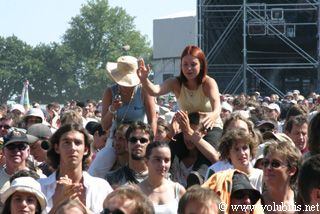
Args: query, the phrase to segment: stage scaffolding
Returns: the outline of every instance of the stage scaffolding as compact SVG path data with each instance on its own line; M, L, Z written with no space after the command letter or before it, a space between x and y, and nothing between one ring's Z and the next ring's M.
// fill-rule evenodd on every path
M312 91L318 91L320 83L319 55L319 16L320 0L293 0L289 1L271 0L260 1L244 0L197 0L198 43L205 52L208 60L209 75L217 80L221 93L237 94L242 92L249 94L254 91L260 91L264 94L276 93L283 97L287 91L298 89L305 95Z

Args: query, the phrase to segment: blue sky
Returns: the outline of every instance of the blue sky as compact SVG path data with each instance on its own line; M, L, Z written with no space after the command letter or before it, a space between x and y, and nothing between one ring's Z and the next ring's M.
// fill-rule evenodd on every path
M60 42L60 40L65 31L70 26L68 24L72 17L79 14L81 5L86 3L86 0L0 0L0 36L5 37L15 35L20 39L31 45L36 45L40 43ZM136 28L143 34L147 35L152 44L152 29L153 19L155 19L184 11L196 11L196 0L109 0L109 3L112 7L117 6L123 7L129 15L136 17L135 20Z

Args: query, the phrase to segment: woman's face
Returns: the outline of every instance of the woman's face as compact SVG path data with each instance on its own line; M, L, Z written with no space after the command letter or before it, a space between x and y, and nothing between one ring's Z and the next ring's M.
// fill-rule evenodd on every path
M190 55L187 55L182 58L182 62L181 69L182 67L182 72L186 78L187 80L191 80L196 79L197 76L199 75L201 67L200 61L198 60L199 59Z
M246 122L242 120L238 119L237 120L233 120L230 124L228 128L228 130L237 129L242 129L246 131L246 133L250 134L248 133L250 133L249 128Z
M35 214L38 209L40 209L39 207L37 210L38 202L36 196L30 193L24 192L15 192L12 196L10 207L11 213L14 214L22 213L25 214Z
M159 142L163 141L166 137L167 136L167 132L164 127L160 126L158 126L156 134L154 138L154 141L159 141Z
M250 149L249 145L246 142L239 140L236 142L234 142L229 153L229 157L235 169L237 169L241 170L248 167L250 163Z
M149 158L148 160L147 158L147 163L149 174L150 175L154 174L155 175L160 175L164 177L167 176L171 163L171 152L169 148L167 147L159 147L153 149Z
M289 171L288 164L284 156L279 154L274 153L270 153L265 156L265 157L263 161L263 178L267 186L271 186L275 187L286 184L289 185L290 183L290 179L293 174Z

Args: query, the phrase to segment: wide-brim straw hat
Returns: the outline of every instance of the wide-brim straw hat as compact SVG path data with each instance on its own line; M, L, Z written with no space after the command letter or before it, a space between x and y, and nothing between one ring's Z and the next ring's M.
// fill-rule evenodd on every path
M25 192L30 193L35 195L40 205L42 214L43 213L45 213L47 202L45 195L41 192L41 188L40 183L35 180L34 178L30 177L18 177L12 181L11 186L1 194L1 202L4 204L8 198L16 192Z
M118 84L122 86L131 87L133 87L139 84L140 84L140 80L137 74L138 62L137 58L130 56L122 56L118 58L116 63L114 62L108 62L106 66L106 72L108 76L112 79Z

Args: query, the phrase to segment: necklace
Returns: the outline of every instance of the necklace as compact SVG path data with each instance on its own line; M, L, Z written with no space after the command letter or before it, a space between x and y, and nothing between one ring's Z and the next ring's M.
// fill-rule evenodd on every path
M124 119L125 119L129 109L131 105L132 101L134 98L135 93L137 88L137 86L135 86L132 92L131 97L126 109L125 113L123 115L122 120L121 118L120 123L123 123ZM120 95L120 88L118 85L118 92Z
M194 93L194 91L190 89L186 88L188 90L186 90L189 96L192 97L193 97Z

